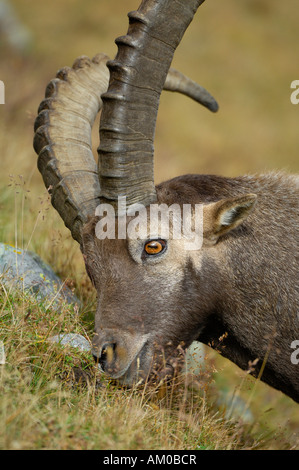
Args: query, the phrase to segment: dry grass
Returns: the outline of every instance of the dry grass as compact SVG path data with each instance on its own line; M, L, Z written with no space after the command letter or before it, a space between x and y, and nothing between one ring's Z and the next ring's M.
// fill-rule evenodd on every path
M242 445L253 445L252 438L244 438L244 427L227 423L212 410L208 410L204 394L184 383L184 378L162 393L151 385L141 389L122 389L98 376L91 356L87 353L79 353L71 348L64 348L47 340L57 331L76 331L87 336L84 320L77 311L61 305L58 312L47 310L44 305L27 295L17 295L1 291L1 297L3 302L1 312L1 337L5 344L6 364L0 367L1 406L0 411L0 449L158 449L237 448Z
M57 310L47 308L46 304L25 293L16 294L1 287L0 292L1 305L0 316L0 336L5 345L6 365L0 365L0 449L90 449L113 450L168 449L182 450L277 449L299 448L298 432L295 436L296 418L291 415L292 404L280 396L280 401L272 393L272 403L280 405L275 414L279 417L280 429L273 420L273 410L263 410L267 402L267 408L271 407L271 392L266 395L263 389L256 392L250 406L256 402L253 409L256 418L252 424L243 424L242 419L231 421L225 419L223 410L214 402L223 386L218 381L223 379L220 369L215 373L215 359L212 355L207 359L205 372L200 380L183 375L167 387L156 387L148 384L144 387L129 389L120 388L99 375L89 353L81 353L70 347L64 348L47 340L57 332L77 332L89 338L90 326L86 314L63 304ZM238 378L238 390L246 401L246 393L249 386L248 379L243 372L243 379ZM268 414L269 423L262 422ZM230 377L230 387L234 383Z
M47 2L11 0L19 16L33 34L32 48L24 55L14 52L0 36L1 77L6 86L6 104L0 106L0 148L1 162L0 185L0 240L34 250L63 277L71 280L84 306L80 313L62 305L60 312L48 310L34 299L2 290L0 294L0 340L5 341L8 362L0 368L0 448L103 449L174 449L299 448L299 407L281 394L262 384L255 386L248 376L236 367L209 351L207 364L218 371L209 375L209 388L187 387L184 382L168 390L166 396L159 398L155 390L123 390L97 377L89 355L63 350L45 340L50 334L62 331L75 331L90 335L90 320L94 303L94 293L87 278L79 249L50 205L46 191L36 168L36 157L32 148L33 122L47 83L61 66L71 65L75 57L84 54L91 56L101 51L113 56L117 50L112 40L127 30L126 12L138 6L138 1L58 0ZM156 142L156 182L187 172L216 173L230 175L276 168L285 168L294 172L299 171L297 122L299 108L290 103L290 82L298 77L298 43L297 2L291 0L287 3L270 0L245 0L236 3L232 0L207 0L198 13L175 57L174 65L208 88L220 102L220 113L214 116L181 96L163 93L158 119ZM217 394L224 389L234 391L249 403L255 422L250 426L226 423L216 403ZM88 371L91 380L87 386L76 385L72 379L74 369Z

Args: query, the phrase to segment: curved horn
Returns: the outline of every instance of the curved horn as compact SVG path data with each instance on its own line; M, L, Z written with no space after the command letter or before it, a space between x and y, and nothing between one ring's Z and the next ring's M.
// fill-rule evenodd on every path
M215 100L207 90L177 70L170 68L169 72L166 79L163 89L169 91L178 92L190 97L191 98L206 107L213 112L217 112L219 108L217 101Z
M50 82L46 90L46 97L39 107L39 113L35 123L34 147L38 155L38 167L43 177L45 184L52 196L52 203L70 230L74 239L81 243L81 227L87 220L88 215L93 215L97 206L100 202L100 187L97 167L92 153L91 138L91 130L96 116L102 106L101 95L107 90L109 79L109 74L106 63L109 58L103 54L98 54L92 60L84 56L77 59L74 63L72 68L66 67L59 71L55 79ZM181 92L214 111L218 108L216 101L206 90L176 70L170 69L163 89Z
M149 204L156 201L153 166L153 145L156 121L160 96L175 50L199 6L204 0L143 0L138 10L129 14L129 27L127 35L117 39L118 51L116 59L107 63L110 71L110 80L108 92L103 95L103 109L100 126L99 169L101 192L101 200L116 205L118 196L126 196L128 205L135 203Z
M70 230L74 239L81 243L81 229L89 214L94 214L95 209L100 202L99 198L100 190L97 167L92 153L91 142L91 131L94 120L102 105L100 95L107 90L108 82L108 77L106 65L107 56L99 54L91 60L86 57L82 57L76 60L72 68L66 67L58 72L56 78L50 82L46 90L46 99L40 104L38 117L35 122L34 148L38 155L38 167L43 177L45 184L52 196L52 203Z

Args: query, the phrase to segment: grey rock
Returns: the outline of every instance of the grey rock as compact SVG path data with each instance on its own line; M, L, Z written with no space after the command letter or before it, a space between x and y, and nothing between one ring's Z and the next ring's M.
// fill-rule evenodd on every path
M61 280L54 272L51 267L42 260L38 255L33 252L19 249L7 244L0 243L0 273L1 281L5 286L22 291L29 291L33 294L40 300L47 300L55 305L62 301L79 304L79 301L69 288L63 284Z
M190 373L194 375L199 376L203 371L205 367L205 359L206 349L204 345L198 341L194 341L189 347L186 352L185 361L185 366L186 372Z
M29 50L32 44L33 39L32 34L29 30L25 25L21 23L13 6L10 1L4 0L0 0L0 26L1 34L5 37L7 41L11 46L14 49L20 53L24 53Z
M50 341L58 343L64 346L70 346L78 349L82 351L89 351L91 350L91 346L88 340L81 335L79 334L73 333L70 333L66 334L59 334L49 338Z

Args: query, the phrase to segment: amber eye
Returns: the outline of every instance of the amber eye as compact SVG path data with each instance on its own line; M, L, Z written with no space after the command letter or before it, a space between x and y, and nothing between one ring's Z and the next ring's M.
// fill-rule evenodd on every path
M146 243L144 247L144 251L146 255L155 255L159 254L164 251L164 250L166 247L166 243L164 240L158 239L160 240L152 240Z

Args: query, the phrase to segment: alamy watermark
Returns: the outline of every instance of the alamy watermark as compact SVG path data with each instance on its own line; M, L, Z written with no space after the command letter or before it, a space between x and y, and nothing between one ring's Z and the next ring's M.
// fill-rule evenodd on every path
M293 80L291 83L290 88L295 90L291 93L290 97L290 100L292 104L297 105L299 104L299 80ZM290 348L294 349L293 353L291 355L291 363L295 365L299 365L299 340L294 340L291 344ZM297 314L297 317L299 321L299 314Z
M0 104L5 104L5 87L4 82L0 80Z
M5 354L4 344L2 340L0 340L0 365L4 365L6 361Z
M292 92L290 98L291 103L295 105L299 104L299 80L293 80L291 83L291 89L295 89L296 90Z
M169 206L166 204L152 204L147 207L141 204L133 204L127 207L125 196L118 197L117 217L114 208L111 204L100 204L96 209L95 215L101 219L96 224L95 232L98 239L128 239L132 240L141 239L152 239L157 238L183 240L186 250L197 250L201 248L203 240L203 204L197 204L193 205L189 204L173 204Z
M294 340L291 344L291 348L295 350L294 351L291 355L291 363L295 365L298 365L299 363L299 340Z

